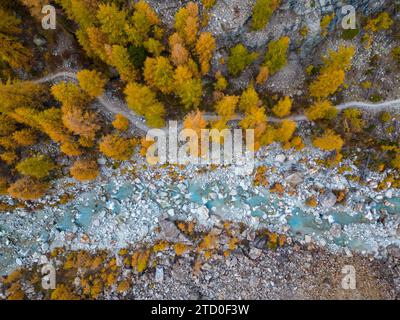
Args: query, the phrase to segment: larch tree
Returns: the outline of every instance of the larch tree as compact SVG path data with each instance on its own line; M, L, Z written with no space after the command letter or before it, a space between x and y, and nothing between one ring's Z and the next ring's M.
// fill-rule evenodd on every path
M181 102L185 109L195 108L199 106L201 101L202 93L202 84L201 79L195 78L189 69L186 65L181 65L176 68L174 76L174 92L181 98Z
M160 25L160 21L156 13L145 1L141 0L134 4L134 8L135 10L130 20L125 27L125 29L128 35L128 39L136 46L141 46L148 39L152 29L155 35L155 28Z
M336 93L339 88L343 83L345 79L345 72L342 70L333 70L330 72L325 72L319 75L315 81L311 83L310 88L309 86L310 95L315 98L322 99L326 98L335 93Z
M39 109L47 98L48 97L44 86L28 81L20 81L16 82L8 82L4 84L0 82L0 112L5 113L11 112L17 108L22 107L29 107L35 109Z
M290 37L283 37L275 41L271 41L268 45L268 49L264 58L263 66L267 67L269 71L269 74L273 75L283 68L287 63L287 54L290 42Z
M249 113L254 110L254 107L260 107L262 103L257 92L252 84L251 84L243 91L239 101L239 107L240 111Z
M127 23L127 13L125 10L121 10L113 3L108 4L100 4L98 10L97 14L97 18L100 24L100 28L103 33L107 35L109 41L108 43L113 45L116 44L121 45L125 45L127 41L127 36L125 32L125 26Z
M281 123L280 127L276 129L275 136L275 140L282 143L287 143L292 138L297 126L296 122L291 120L283 120Z
M187 115L186 116L183 123L183 128L186 129L190 129L195 131L197 135L198 139L197 141L192 141L192 143L196 143L196 147L190 148L190 150L195 150L197 149L197 154L192 154L195 156L199 156L200 153L201 155L201 148L195 148L199 145L199 142L201 142L201 131L207 127L208 123L204 118L202 112L198 110L194 111L193 111Z
M37 142L37 135L36 131L28 128L26 128L13 132L12 137L13 141L19 146L24 147L35 145Z
M169 60L165 57L159 56L161 57L152 58L148 57L145 62L144 71L144 76L146 83L152 87L156 88L165 94L171 93L174 89L173 82L174 73L173 68Z
M178 33L175 33L170 36L169 41L170 52L171 56L170 57L175 66L184 65L182 64L188 63L187 62L189 58L189 52L185 47L184 43L182 39L179 35Z
M61 82L51 87L51 93L63 106L67 106L82 107L86 106L89 101L88 97L84 91L77 85L71 82Z
M259 70L259 72L256 78L256 84L260 84L258 85L265 83L268 79L270 74L269 71L268 67L264 66L261 66Z
M145 116L146 119L149 125L155 127L161 127L165 124L163 118L165 114L165 109L162 103L158 101L154 92L148 87L144 85L136 83L129 83L125 90L126 100L129 108L141 115Z
M100 151L105 155L115 160L124 161L122 160L127 160L132 156L134 149L134 145L132 144L132 140L125 138L118 134L111 134L104 136L99 145Z
M130 81L135 81L137 77L137 72L134 65L131 62L128 50L124 47L119 45L114 45L109 52L109 61L111 65L115 67L120 75L122 80L129 82Z
M55 167L54 163L48 158L42 155L26 158L20 161L16 166L17 171L21 174L32 178L41 179L48 177L50 173Z
M44 183L36 179L28 177L24 177L14 182L16 183L11 184L8 190L9 195L14 198L26 201L29 200L36 200L42 197L46 192L48 188L47 184Z
M179 9L175 16L175 28L187 45L190 47L194 46L196 42L198 30L199 29L198 6L195 2L189 2L186 7Z
M274 106L272 110L275 115L280 118L286 117L287 116L291 113L292 103L291 98L287 96L282 99L278 101L278 103Z
M29 63L32 55L29 49L24 46L19 40L17 36L21 34L22 30L20 26L21 21L17 18L11 13L5 10L0 7L0 62L5 62L13 68L28 68L30 64Z
M124 116L120 114L115 115L115 119L112 123L113 127L118 130L123 132L128 130L129 128L129 123L130 125L129 119L128 119Z
M233 76L237 76L249 65L258 57L258 53L254 52L253 53L249 52L245 46L241 44L239 44L232 48L231 49L230 54L228 58L228 65L227 63L228 70Z
M77 37L79 42L83 47L90 57L96 57L100 58L103 62L110 63L109 58L109 54L106 49L110 47L108 40L107 35L102 32L98 27L93 26L87 28L84 33L81 29L76 32Z
M211 33L207 32L203 33L201 33L195 47L195 51L199 58L201 69L202 74L206 74L209 72L210 68L210 62L212 58L214 50L215 50L216 46L216 42Z
M336 52L332 50L328 50L328 55L323 58L324 65L322 66L321 71L317 78L312 82L309 88L310 94L311 96L319 99L323 99L335 93L344 82L345 80L345 72L350 70L352 62L353 57L355 53L354 47L347 47L341 46Z
M99 174L99 168L97 163L95 160L87 159L79 159L74 162L70 169L71 176L77 180L82 182L84 181L88 181L95 180Z
M237 96L225 96L219 101L218 101L215 107L216 112L225 120L227 121L231 119L235 113L235 110L237 105L239 101L239 97Z
M327 129L321 137L315 137L313 141L313 145L318 148L325 151L335 151L339 152L342 148L344 144L344 142L340 135L336 134L333 130L329 129Z
M274 12L279 6L281 0L256 0L255 4L253 8L252 16L251 27L254 30L258 30L262 29L266 26Z
M193 111L187 115L186 116L183 123L183 127L186 129L191 129L195 131L197 133L198 137L201 137L201 130L206 128L208 124L207 120L205 120L203 114L200 110L195 110L197 111Z
M305 113L308 119L312 121L320 120L325 119L329 120L330 119L334 119L337 115L337 110L332 104L329 100L320 100L316 102L305 111Z
M215 75L216 81L214 85L214 89L218 91L224 91L228 86L228 82L226 78L224 77L220 71L217 71Z
M86 92L89 97L94 98L103 95L105 86L107 81L103 75L95 70L83 70L77 73L77 77L80 87Z

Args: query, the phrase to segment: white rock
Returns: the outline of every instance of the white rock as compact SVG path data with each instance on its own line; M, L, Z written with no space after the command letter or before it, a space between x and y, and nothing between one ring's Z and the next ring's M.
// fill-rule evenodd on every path
M385 194L385 197L390 199L391 198L393 197L393 191L392 190L388 190Z
M199 217L199 219L204 221L208 220L209 216L209 211L207 207L203 206L197 209L197 213Z
M159 283L163 282L164 276L164 274L163 267L159 266L156 267L155 277L155 281Z
M281 163L285 162L286 158L286 156L282 154L279 154L281 155L278 155L275 157L275 161Z
M311 243L312 239L313 238L309 235L305 235L304 239L305 243Z

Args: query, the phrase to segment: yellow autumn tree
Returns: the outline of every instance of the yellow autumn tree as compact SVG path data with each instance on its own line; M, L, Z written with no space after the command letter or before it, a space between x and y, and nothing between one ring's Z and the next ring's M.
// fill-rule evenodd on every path
M287 54L290 42L290 37L283 37L275 41L271 41L268 45L268 49L264 58L263 66L268 68L269 74L273 75L283 68L287 63Z
M369 19L365 27L364 27L367 32L371 32L372 33L389 29L393 24L394 22L391 18L388 12L382 12L374 19Z
M309 90L311 96L319 99L323 99L335 93L343 83L345 79L345 72L342 70L333 70L330 72L325 72L319 75L317 79L310 85Z
M71 82L63 82L65 81L59 83L52 86L51 88L51 92L56 99L61 102L63 106L67 106L82 107L86 106L89 101L88 97L84 91L77 85Z
M268 67L264 66L261 66L258 74L256 78L256 84L262 84L266 82L269 77L269 71Z
M48 186L44 183L40 181L33 178L28 177L24 177L16 181L15 183L11 184L8 190L8 194L12 197L18 199L26 201L29 200L36 200L42 197L47 192Z
M337 115L337 110L332 104L329 100L320 100L316 102L305 111L306 116L309 120L314 121L324 119L334 119Z
M225 96L219 101L218 101L215 107L216 112L224 119L226 120L230 120L233 116L235 114L235 110L237 105L239 101L239 97L235 96Z
M185 64L188 61L189 57L189 52L186 48L185 49L184 42L177 32L175 33L170 36L169 41L170 50L171 54L171 61L177 66Z
M100 28L103 33L106 34L110 44L114 44L125 45L127 41L127 36L125 32L125 26L127 23L127 12L118 8L116 4L112 3L108 4L100 4L96 16L100 24Z
M200 139L201 135L201 130L206 128L208 124L208 122L204 119L203 114L200 110L195 110L197 111L193 111L187 115L186 116L183 123L183 127L186 129L190 129L194 130L197 134Z
M115 117L115 119L112 124L113 124L114 128L120 131L127 131L129 127L129 119L128 119L122 115L121 114L117 114Z
M77 73L77 77L80 87L92 98L94 98L103 95L104 91L104 87L106 83L106 80L104 76L100 73L94 70L83 70Z
M27 129L22 129L14 132L12 136L13 141L17 144L16 145L24 147L29 146L36 144L37 140L37 135L35 131L31 129L25 128Z
M297 126L296 122L291 120L283 120L279 128L276 129L275 136L275 140L279 142L286 143L292 138Z
M16 166L17 171L21 174L32 178L41 179L47 177L50 173L55 167L54 163L48 158L42 155L26 158L20 161Z
M254 110L254 107L260 107L262 103L257 92L252 84L251 84L243 91L239 101L239 107L240 111L249 113Z
M134 46L140 46L144 44L144 42L148 40L150 35L152 31L157 39L157 30L159 31L160 20L157 15L153 8L146 2L143 0L141 0L134 4L134 12L129 22L125 27L128 37L129 41L133 42Z
M89 110L85 110L82 108L76 108L67 106L63 106L63 110L62 119L64 126L75 134L90 140L94 140L97 132L101 129L99 115L93 111Z
M119 45L113 45L111 49L107 51L108 55L109 62L112 66L116 68L121 77L121 79L128 82L131 81L135 81L137 77L137 72L134 65L131 62L128 50L124 47Z
M176 68L174 76L174 90L176 94L181 98L181 102L185 109L195 108L199 106L201 101L202 91L202 84L201 79L194 78L192 73L189 68L185 65L181 65Z
M72 177L79 181L88 181L96 179L99 174L99 170L97 162L95 160L85 159L80 159L76 161L75 161L70 170Z
M228 70L233 76L237 76L249 65L258 57L258 53L256 52L249 52L247 48L242 44L239 44L230 49L230 53L227 64Z
M30 64L30 60L32 55L29 49L22 44L18 37L22 32L20 25L21 23L20 19L16 18L13 14L7 11L0 7L0 62L4 62L8 64L13 68L28 68Z
M39 109L42 105L48 98L46 91L44 86L28 81L23 81L11 82L9 81L4 84L0 82L0 112L6 114L20 107L29 107L35 109Z
M201 111L197 110L193 111L187 115L186 116L184 120L183 125L184 129L190 129L195 131L197 135L198 139L197 141L191 141L196 144L196 147L200 145L198 141L201 141L201 130L206 128L208 124L208 122L204 119L203 114ZM198 156L201 152L201 148L197 149L197 154L193 154L194 156ZM191 150L196 150L196 148L191 148Z
M179 9L175 16L175 24L174 26L176 30L188 46L192 46L195 45L196 40L199 27L198 9L198 5L193 2L189 2L186 7Z
M108 157L112 158L112 159L121 161L123 160L127 160L131 157L133 153L134 145L130 139L125 138L118 134L111 134L104 136L99 145L99 148L102 153Z
M325 151L335 151L335 149L338 153L342 148L344 144L344 143L341 137L332 130L331 129L327 129L321 137L318 137L313 140L313 145L318 148Z
M323 99L335 93L344 82L345 78L345 72L350 70L353 57L355 53L354 47L348 47L342 46L336 51L328 50L328 55L323 58L324 65L322 66L321 71L319 75L311 84L309 90L311 96L319 99Z
M171 64L167 58L160 56L155 58L148 57L145 62L144 71L144 77L147 84L159 90L163 93L170 93L174 90L173 84L173 80L174 72Z
M220 71L217 71L215 75L216 81L214 85L215 90L220 91L221 91L225 90L228 86L228 82L225 77L224 77Z
M292 104L292 99L291 101L290 97L287 96L282 99L274 106L272 110L275 115L281 118L288 116L291 112Z
M210 62L212 58L216 45L215 39L213 37L210 32L204 32L206 33L201 33L195 47L195 51L199 58L201 66L201 70L202 74L206 74L209 72L210 68Z
M253 8L252 15L251 28L254 30L259 30L264 28L267 24L276 9L279 7L281 0L256 0L255 4Z
M165 124L163 118L165 114L165 109L162 103L158 101L154 92L147 86L136 83L129 83L125 90L126 100L129 108L141 115L145 116L147 121L150 126L157 127L161 127Z

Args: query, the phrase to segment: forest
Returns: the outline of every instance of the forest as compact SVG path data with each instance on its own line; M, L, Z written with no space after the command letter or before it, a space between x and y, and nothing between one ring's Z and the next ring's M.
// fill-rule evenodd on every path
M343 150L359 142L362 147L375 149L382 156L375 168L400 168L400 150L398 142L384 142L370 137L362 110L352 107L339 113L331 99L348 86L346 79L357 51L354 46L341 45L335 50L328 48L319 59L319 65L307 67L307 98L300 103L292 97L262 91L262 85L286 66L292 43L289 36L271 40L262 52L253 51L240 43L228 49L228 57L217 62L221 69L213 67L214 54L219 49L218 40L207 29L209 11L218 0L204 0L200 2L190 2L176 12L172 29L167 27L151 6L144 0L134 1L131 6L124 0L57 0L51 3L56 6L61 23L72 29L87 62L77 73L77 82L65 81L54 84L42 84L34 81L39 75L31 70L36 60L42 58L32 46L30 39L34 31L25 31L28 26L40 28L41 8L50 1L43 0L23 0L12 2L0 0L0 193L21 200L35 200L45 195L54 180L65 173L66 162L69 174L78 181L95 180L101 171L97 162L100 153L116 161L128 160L139 149L143 154L148 145L140 136L133 135L131 122L121 114L115 114L111 122L94 107L97 98L102 96L111 82L116 85L131 111L144 118L149 127L163 128L168 119L180 117L185 128L200 130L204 128L226 129L237 115L241 115L239 126L244 129L255 129L256 149L278 142L283 148L301 150L306 146L305 137L299 133L299 123L292 119L293 115L303 114L316 125L311 137L307 137L316 148L330 152L325 164L335 167L343 158ZM363 46L368 47L376 34L394 29L395 23L386 11L365 21L361 31ZM280 0L256 0L250 27L255 32L265 27L280 4ZM239 92L231 88L231 81L256 64L260 61L247 88ZM329 36L328 27L334 17L326 16L321 21L322 36ZM392 50L391 58L400 64L400 46ZM218 120L208 122L204 117L208 111L218 114ZM392 116L382 112L379 122L387 123ZM369 136L365 145L357 139L361 135ZM30 18L22 21L21 14L29 11Z

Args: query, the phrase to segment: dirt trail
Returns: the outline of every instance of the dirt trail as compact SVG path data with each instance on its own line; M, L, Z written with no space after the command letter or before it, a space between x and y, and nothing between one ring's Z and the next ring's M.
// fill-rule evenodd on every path
M121 114L130 120L134 126L146 134L151 129L144 122L143 118L138 115L127 107L125 103L117 99L107 95L102 96L97 98L97 101L110 112L114 114ZM365 109L376 112L391 108L400 108L400 99L397 99L376 104L359 101L346 102L335 107L340 111L351 107L355 107L361 109ZM57 72L33 81L38 84L55 81L70 80L77 81L76 73L67 71L60 71L62 72ZM293 115L284 119L291 120L298 122L303 121L309 121L305 115ZM218 120L218 115L211 113L206 113L204 116L205 120L209 121ZM282 119L269 116L268 121L273 122L281 122ZM232 120L240 120L244 117L241 115L236 115Z

